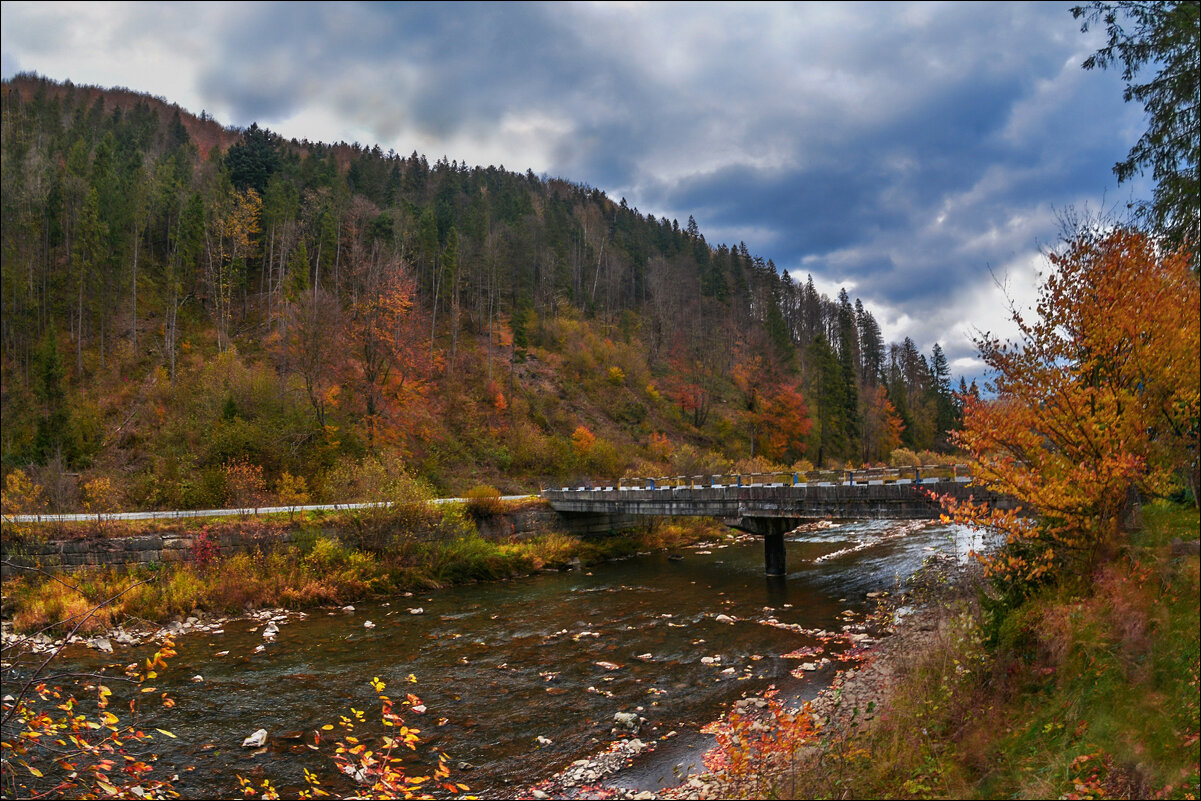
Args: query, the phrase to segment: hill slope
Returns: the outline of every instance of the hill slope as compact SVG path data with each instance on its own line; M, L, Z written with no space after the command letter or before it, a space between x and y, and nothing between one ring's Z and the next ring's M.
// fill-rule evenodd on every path
M257 126L235 132L159 99L127 91L73 86L24 74L3 84L2 349L4 470L32 469L60 508L85 503L143 507L217 505L246 492L305 491L318 497L349 491L364 458L420 474L445 493L488 482L512 490L573 477L640 471L705 472L757 458L785 464L880 461L901 445L914 450L942 447L957 412L945 361L937 350L928 361L910 342L886 346L871 314L845 294L832 301L751 253L745 243L712 246L695 226L646 215L591 188L563 181L350 145L287 141Z

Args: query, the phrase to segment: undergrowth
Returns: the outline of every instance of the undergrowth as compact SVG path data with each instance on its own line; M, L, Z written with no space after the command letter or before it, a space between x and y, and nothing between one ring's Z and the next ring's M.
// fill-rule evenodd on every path
M868 726L843 726L811 737L812 752L772 778L767 795L786 797L1047 798L1197 798L1199 749L1199 573L1197 553L1178 544L1198 537L1198 510L1156 504L1145 509L1143 530L1131 536L1121 552L1086 576L1043 587L1009 608L988 607L969 597L946 603L935 629L919 649L898 658L893 692L878 719Z

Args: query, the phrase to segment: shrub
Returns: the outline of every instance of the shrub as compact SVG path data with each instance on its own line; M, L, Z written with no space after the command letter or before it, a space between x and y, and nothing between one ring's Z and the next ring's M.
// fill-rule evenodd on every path
M5 477L5 485L0 494L0 510L5 515L37 514L45 510L45 499L42 487L30 480L22 470L14 470ZM6 539L22 539L28 537L33 530L31 526L4 521L2 529Z
M280 504L287 506L299 506L308 504L310 500L307 484L304 476L295 476L285 471L280 477L277 483L276 493Z
M466 492L466 511L472 517L478 520L486 519L504 514L505 506L498 490L490 486L476 486Z
M432 531L434 540L451 540L466 537L478 536L478 531L473 520L466 512L462 504L442 504L439 508L441 514Z
M922 461L918 454L907 448L898 448L889 454L889 466L893 468L912 467L921 467Z
M208 527L204 526L198 533L193 536L189 550L190 560L203 569L206 569L215 563L220 554L220 546Z
M99 477L85 483L83 489L83 506L85 511L89 513L107 513L116 511L120 505L120 492L107 477Z
M223 468L225 479L226 502L236 508L249 508L263 505L268 494L261 465L252 464L244 459L224 463Z

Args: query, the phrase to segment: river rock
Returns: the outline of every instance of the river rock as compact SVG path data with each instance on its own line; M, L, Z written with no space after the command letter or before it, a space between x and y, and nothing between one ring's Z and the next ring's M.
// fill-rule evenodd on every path
M355 612L355 607L352 605L347 605L341 608L342 612L347 614Z
M274 621L269 621L262 631L262 636L266 639L274 638L279 632L279 628Z
M540 735L535 738L535 742L540 746L548 746L554 743L550 738Z
M640 727L639 715L632 712L618 712L614 714L614 721L619 727L630 730L635 731Z
M720 622L728 623L732 624L737 620L729 615L723 614L719 614L715 617L715 621Z
M196 674L190 679L194 683L200 683L204 681L204 677L200 674Z
M259 729L242 741L242 747L247 748L259 748L264 746L268 737L268 733L266 729Z
M375 624L370 620L366 620L363 625L365 629L370 629L375 628L376 624Z
M408 610L411 615L419 615L424 614L424 609L421 607L417 607L415 608L411 608Z
M92 639L89 644L96 649L105 653L113 653L113 646L107 637L99 636Z

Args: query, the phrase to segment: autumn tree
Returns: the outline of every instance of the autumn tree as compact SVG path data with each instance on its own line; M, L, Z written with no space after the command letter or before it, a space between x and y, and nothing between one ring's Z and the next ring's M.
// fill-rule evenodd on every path
M337 404L341 386L340 364L344 346L342 309L336 298L324 290L300 293L296 300L288 305L288 317L283 340L283 348L288 368L303 379L307 397L316 417L316 422L326 433L330 432L328 418L329 410ZM303 245L296 251L303 254Z
M867 388L862 399L863 408L862 417L862 459L864 463L884 461L892 451L901 446L904 424L888 396L887 388L883 385L875 385Z
M422 345L422 317L416 305L416 284L401 261L382 262L371 260L358 266L358 301L352 305L347 323L349 340L362 394L368 447L374 448L383 423L400 423L393 413L414 397L419 396L434 364Z
M1049 256L1053 271L1043 279L1033 319L1016 309L1011 313L1020 337L1013 343L986 335L976 343L992 374L993 399L965 398L963 430L954 438L975 460L977 482L990 490L1013 497L1037 518L949 504L960 520L999 527L1008 537L1009 547L989 565L994 574L1029 582L1078 559L1089 559L1114 542L1128 505L1138 492L1164 493L1183 477L1196 496L1198 468L1199 390L1198 282L1185 251L1164 252L1145 234L1121 228L1107 231L1082 230L1069 239L1062 251Z
M761 410L758 414L758 428L761 433L761 452L764 457L781 462L790 462L800 459L805 453L807 437L813 425L797 381L785 378L771 384L766 389Z

